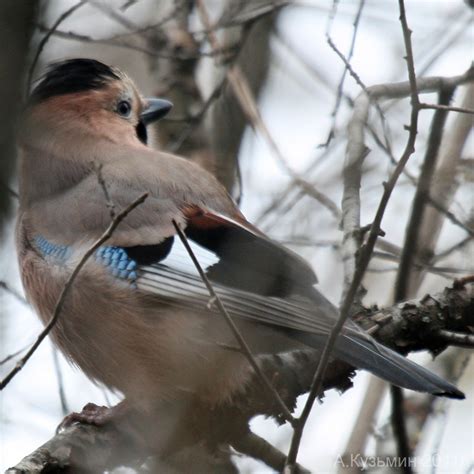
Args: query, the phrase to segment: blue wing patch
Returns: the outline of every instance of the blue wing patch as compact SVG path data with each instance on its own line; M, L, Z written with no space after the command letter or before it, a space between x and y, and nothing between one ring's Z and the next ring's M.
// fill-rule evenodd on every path
M129 257L125 250L119 247L108 246L98 248L95 254L96 260L104 266L108 268L111 273L114 277L130 281L135 282L137 278L136 267L137 269L137 263Z
M60 245L50 242L41 236L36 236L34 239L37 248L45 258L46 256L54 258L58 260L65 260L69 253L69 247L64 245Z
M136 261L128 256L127 252L123 248L112 246L102 246L95 253L95 261L107 268L114 277L130 282L135 284L138 275L136 271L137 267ZM35 245L43 257L52 259L56 263L64 263L71 254L71 250L70 246L57 244L49 241L40 235L34 238Z

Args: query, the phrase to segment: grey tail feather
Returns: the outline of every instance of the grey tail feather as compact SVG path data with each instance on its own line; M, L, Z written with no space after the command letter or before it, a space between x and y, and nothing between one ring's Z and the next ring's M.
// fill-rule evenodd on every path
M365 369L396 386L422 392L430 393L434 395L458 399L464 399L465 395L453 385L426 369L370 338L361 337L354 334L342 334L337 340L334 353L336 357L358 368Z

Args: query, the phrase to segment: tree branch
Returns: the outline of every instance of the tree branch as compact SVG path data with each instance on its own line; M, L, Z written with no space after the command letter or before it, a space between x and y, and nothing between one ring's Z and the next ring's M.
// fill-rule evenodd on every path
M343 244L343 261L345 268L344 282L347 288L350 283L355 267L355 256L359 246L358 238L360 225L360 199L359 192L362 175L362 166L368 151L365 141L365 128L368 118L369 109L372 102L382 99L389 99L402 98L410 95L411 91L410 81L397 83L382 84L371 86L361 92L354 102L354 110L347 131L348 139L346 151L346 159L344 171L344 191L342 201L342 225L344 233ZM416 86L418 93L424 93L436 91L474 81L474 66L461 75L450 77L429 77L416 79ZM462 115L463 119L470 116Z
M372 308L362 310L357 316L357 321L370 331L378 341L403 353L426 349L437 355L451 344L443 337L443 331L471 334L474 323L474 284L446 288L441 292L418 299L404 302L379 310ZM130 447L130 440L126 435L109 427L97 427L85 425L73 425L28 456L7 474L20 473L31 459L39 459L43 470L26 472L46 472L47 468L65 469L69 466L77 466L78 460L86 458L90 464L97 458L96 471L111 460L116 461L121 454L120 462L129 464L144 454L141 447L134 445ZM262 391L259 378L255 374L253 379L229 404L212 409L204 408L200 413L208 412L210 418L205 424L215 432L199 431L200 435L222 442L226 440L238 449L246 450L245 446L248 429L243 429L251 418L259 414L280 418L281 408L266 391ZM306 351L258 358L262 369L269 376L288 406L294 407L296 398L308 390L315 368L316 352ZM353 373L352 368L343 363L333 363L324 380L323 391L333 387L344 391L352 386L349 378ZM257 454L257 447L250 448ZM98 450L102 457L96 458ZM124 443L129 446L124 452Z

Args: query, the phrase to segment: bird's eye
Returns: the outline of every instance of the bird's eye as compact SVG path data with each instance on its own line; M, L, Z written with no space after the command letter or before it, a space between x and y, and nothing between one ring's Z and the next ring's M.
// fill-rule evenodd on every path
M131 105L129 101L123 100L118 103L117 108L117 113L122 116L125 117L129 117L132 110L132 109Z

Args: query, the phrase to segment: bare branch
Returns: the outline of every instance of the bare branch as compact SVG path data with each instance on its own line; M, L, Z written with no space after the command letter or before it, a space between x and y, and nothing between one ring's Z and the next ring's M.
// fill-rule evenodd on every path
M461 347L474 348L474 335L472 334L462 333L440 329L438 332L438 336L444 340L451 345Z
M466 281L432 295L427 295L421 299L407 301L381 310L367 309L358 314L358 322L371 332L378 341L404 353L426 349L438 354L450 344L436 334L441 330L464 332L468 326L474 326L474 286ZM57 435L25 459L12 473L25 472L20 470L26 460L40 459L45 467L63 466L77 467L78 460L84 461L83 453L87 453L87 466L94 472L98 472L110 463L124 462L127 466L133 461L147 455L142 446L134 445L125 432L116 430L111 426L97 427L79 424L74 425ZM205 406L199 413L211 417L206 427L214 427L218 432L210 434L205 430L198 431L205 440L208 435L212 441L227 439L238 451L243 434L247 432L247 422L258 414L280 418L281 409L269 392L261 389L261 379L254 372L253 379L226 405L212 408ZM306 392L313 376L316 354L312 351L283 354L278 356L264 356L258 360L266 374L271 377L277 389L283 393L288 404L294 404L298 395ZM347 379L354 373L348 365L333 363L324 384L324 389L334 388L345 390L351 386ZM258 452L258 447L251 447L253 454ZM236 433L237 437L229 437L229 433Z
M468 114L474 114L474 109L470 109L462 107L458 107L440 104L432 104L420 103L420 108L423 109L428 109L441 110L450 111Z
M467 114L457 114L450 125L449 129L443 138L439 152L438 165L430 189L430 196L436 196L435 203L430 199L430 206L425 210L423 222L420 223L418 240L423 243L423 256L426 261L430 261L434 253L435 246L443 226L444 213L440 212L440 208L445 209L449 207L459 184L457 179L458 165L464 147L472 128L472 117ZM465 88L461 106L465 108L474 108L474 84L472 83ZM423 276L422 272L412 272L410 286L416 285ZM462 227L472 239L474 235L474 230L471 223ZM451 216L446 216L452 221Z
M333 120L329 134L325 144L326 147L331 140L335 133L336 123L336 119L343 95L343 90L345 78L354 52L359 23L361 18L363 9L365 4L365 0L360 0L358 9L353 24L353 33L349 50L345 64L344 69L337 87L336 100L334 107L331 113ZM329 27L326 36L328 44L334 49L334 43L330 35ZM338 54L337 48L335 50ZM331 23L333 18L330 19Z
M414 296L419 285L410 285L410 274L413 268L412 261L422 260L420 245L426 246L426 242L418 241L420 223L422 223L426 205L426 201L425 197L429 192L436 167L436 163L443 133L444 125L446 121L448 112L444 109L438 109L434 114L427 148L412 206L411 214L406 228L405 239L400 261L399 269L395 286L395 301L401 301L409 297ZM444 105L449 104L454 92L453 88L442 90L439 95L439 102Z
M32 343L28 343L28 344L14 352L8 355L2 359L0 361L0 366L4 365L6 363L14 358L26 350L30 347Z
M4 281L0 281L0 288L7 292L13 296L20 302L25 305L28 305L28 303L24 297L16 290L12 288Z
M91 6L92 6L103 13L118 24L122 26L131 31L136 31L139 27L134 23L125 15L124 15L120 9L116 9L112 6L103 1L97 0L88 0Z
M50 472L67 473L71 467L84 469L84 472L103 472L105 468L116 466L116 462L120 462L119 457L130 450L130 440L121 439L116 430L112 426L97 427L92 425L74 424L57 434L43 445L27 456L14 467L7 470L5 474L37 473Z
M469 243L473 240L471 236L467 236L455 244L443 251L434 256L433 261L437 262L449 256L453 253L462 249Z
M259 460L263 462L278 472L281 472L284 468L286 457L283 453L274 447L264 439L253 433L249 432L237 441L232 442L232 446L241 453ZM310 474L310 471L297 464L296 469L296 474Z
M404 0L399 0L400 19L406 51L406 58L409 79L411 92L411 121L409 131L409 136L406 149L407 158L415 151L415 147L419 109L419 101L413 53L412 49L411 38L412 33L408 26L405 10ZM397 450L398 456L402 459L408 459L411 453L405 421L403 406L403 392L402 388L395 386L391 386L392 411L391 420L393 430L397 446ZM413 470L411 465L408 463L403 468L404 474L411 474Z
M406 23L403 0L399 0L401 18L407 56L409 83L412 105L412 109L408 140L402 156L388 182L384 184L384 191L368 236L367 242L360 250L352 280L344 298L337 321L330 333L323 350L319 361L317 370L314 376L307 402L295 428L287 461L287 467L290 473L295 463L305 423L310 413L313 404L321 389L329 358L339 333L350 313L351 308L365 272L367 268L377 239L380 233L380 225L387 205L396 183L402 171L413 152L417 133L418 115L419 110L418 105L419 101L411 47L410 37ZM360 177L357 188L352 190L356 193L355 200L360 201L359 193ZM361 150L358 161L362 161L366 150ZM357 205L357 217L360 211ZM360 175L360 170L356 172Z
M474 236L474 229L470 226L462 221L441 202L440 198L433 198L434 192L430 191L425 195L425 199L429 202L429 204L447 219L455 225L461 228L471 236ZM396 165L397 162L391 150L383 143L381 141L371 126L369 124L369 131L379 147L386 153L392 163ZM417 180L406 168L403 173L412 185L417 186Z
M344 176L344 189L342 201L342 225L344 233L343 244L343 261L345 269L344 281L346 289L350 284L355 267L355 256L359 246L358 240L360 224L360 198L359 193L363 161L367 153L364 130L367 122L370 104L374 101L382 99L406 97L412 93L410 81L397 83L374 85L361 92L354 102L354 109L352 117L348 125L348 139L346 151L346 158ZM467 72L459 76L447 77L438 77L416 78L416 90L420 93L437 91L459 85L474 80L474 67L471 67Z

